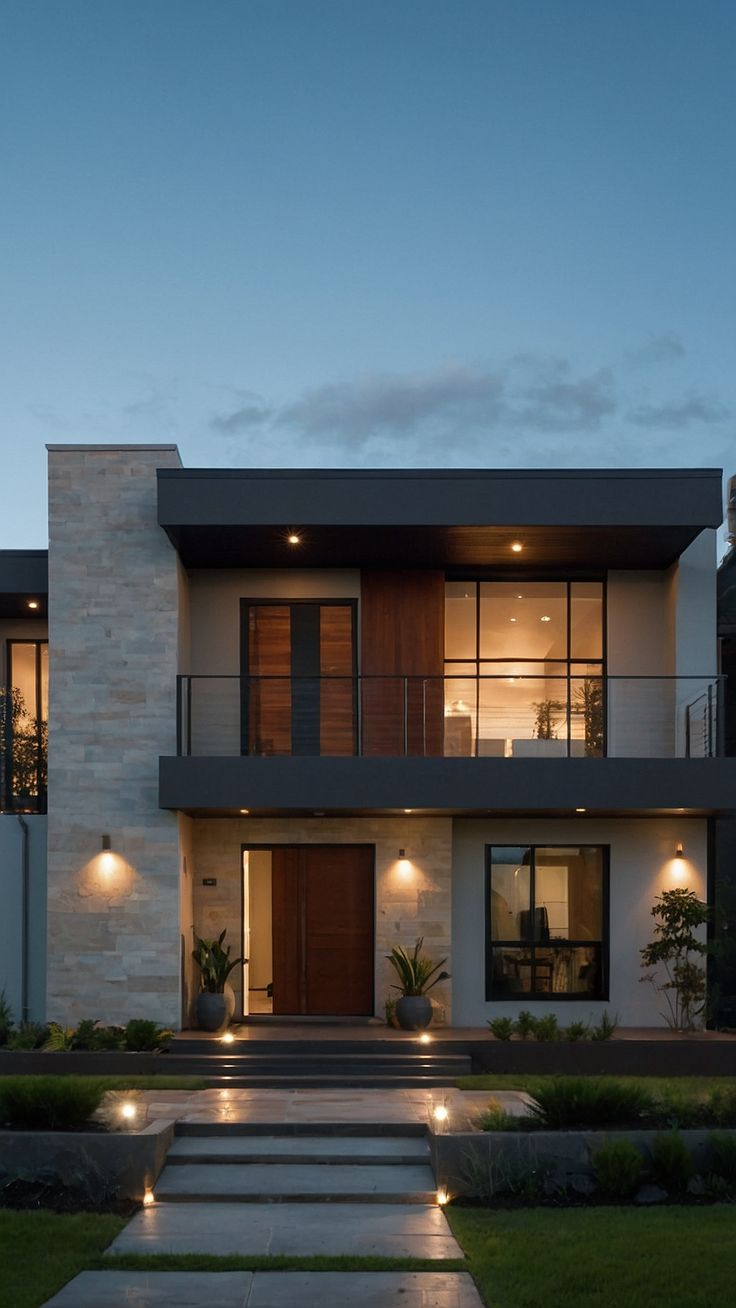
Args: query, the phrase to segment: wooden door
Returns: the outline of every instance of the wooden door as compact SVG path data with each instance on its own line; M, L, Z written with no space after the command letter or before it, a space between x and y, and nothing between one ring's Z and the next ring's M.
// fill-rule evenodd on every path
M273 968L273 1010L275 1014L360 1016L373 1014L374 886L374 855L371 847L327 845L273 849L272 862Z
M306 601L274 603L243 601L241 647L243 729L242 752L261 755L350 755L356 751L356 706L354 610L353 603Z

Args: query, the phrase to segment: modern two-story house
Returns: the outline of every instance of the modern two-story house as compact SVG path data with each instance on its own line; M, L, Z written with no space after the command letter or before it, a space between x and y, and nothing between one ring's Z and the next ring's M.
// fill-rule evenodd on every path
M654 897L669 886L686 885L712 898L715 821L736 809L736 762L723 756L723 689L717 662L715 532L722 519L720 470L496 471L184 469L172 446L51 446L49 455L48 646L44 557L3 555L0 561L0 631L5 685L24 699L7 736L0 846L7 875L25 906L26 972L47 937L47 1015L70 1023L85 1015L115 1021L142 1014L178 1027L192 1023L192 936L220 933L248 960L232 974L239 1015L381 1017L391 979L384 955L423 936L426 951L446 962L452 979L436 992L440 1015L455 1026L481 1025L492 1015L554 1011L564 1021L615 1012L624 1025L661 1025L657 996L641 980L639 951L651 936ZM40 738L22 774L10 735L43 733L48 720L48 803Z

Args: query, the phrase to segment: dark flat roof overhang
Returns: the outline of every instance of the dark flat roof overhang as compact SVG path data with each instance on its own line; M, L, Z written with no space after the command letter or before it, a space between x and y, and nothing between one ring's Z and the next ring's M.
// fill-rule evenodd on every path
M0 618L22 618L37 619L46 617L48 608L48 550L0 550ZM36 601L39 607L33 611L28 608L29 601Z
M724 814L736 812L736 759L531 759L260 757L161 757L159 761L159 806L196 815L232 815L247 807L250 814L311 815L366 815L417 812L469 816L546 814L569 815L582 806L590 815L639 816L667 813Z
M325 470L161 469L158 473L158 518L187 567L332 566L398 566L462 568L660 568L670 565L703 529L719 527L722 517L721 472L717 469L637 470ZM514 556L509 547L517 537L524 545L522 553ZM301 536L299 546L290 545L286 537L294 529Z

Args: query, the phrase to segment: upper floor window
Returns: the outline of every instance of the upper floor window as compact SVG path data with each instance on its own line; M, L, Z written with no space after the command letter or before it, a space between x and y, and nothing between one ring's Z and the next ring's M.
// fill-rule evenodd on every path
M45 811L47 778L48 697L48 643L44 641L13 641L7 643L7 673L5 686L0 686L0 807L17 811Z
M520 581L506 582L451 581L446 584L445 623L445 704L447 753L516 756L572 754L600 756L604 751L604 591L602 582Z

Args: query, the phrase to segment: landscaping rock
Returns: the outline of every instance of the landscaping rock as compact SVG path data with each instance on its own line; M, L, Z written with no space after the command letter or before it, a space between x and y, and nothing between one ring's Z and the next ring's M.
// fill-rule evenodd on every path
M668 1196L668 1192L656 1185L652 1184L646 1184L641 1186L636 1195L634 1202L640 1205L651 1205L661 1203L667 1200Z

